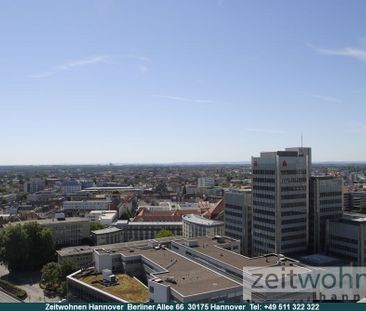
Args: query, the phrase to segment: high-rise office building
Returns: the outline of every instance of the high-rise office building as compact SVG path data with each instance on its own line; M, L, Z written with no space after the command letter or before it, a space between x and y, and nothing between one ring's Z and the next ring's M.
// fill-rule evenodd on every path
M345 213L342 218L335 220L328 220L326 226L326 239L325 243L326 253L329 255L338 257L358 266L365 266L366 262L366 218L364 214L349 213Z
M327 176L312 176L310 184L310 199L309 222L309 248L313 253L323 252L325 245L325 231L326 221L329 220L339 219L343 214L343 196L342 191L343 185L343 181L341 177Z
M252 169L253 187L252 194L253 198L252 202L253 220L253 250L255 256L271 253L294 254L306 251L308 246L308 232L309 190L309 185L311 170L311 148L297 147L299 148L288 148L284 151L266 152L262 152L259 157L252 157Z
M251 189L247 189L243 190L232 190L225 192L224 197L224 201L225 207L224 212L225 232L225 236L227 236L241 241L241 252L243 255L250 256L252 255L252 209L252 193Z

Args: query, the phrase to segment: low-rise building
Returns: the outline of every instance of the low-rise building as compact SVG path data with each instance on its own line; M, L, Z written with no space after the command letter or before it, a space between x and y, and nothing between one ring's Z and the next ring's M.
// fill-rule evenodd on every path
M111 200L87 200L83 201L64 201L63 204L63 209L67 212L89 212L95 210L109 210L112 202Z
M111 244L125 242L125 232L121 229L114 227L108 227L108 228L97 230L91 231L91 235L93 242L94 245L98 245Z
M125 232L125 241L136 241L141 240L154 239L157 233L162 230L168 230L172 232L174 236L182 236L182 221L175 221L167 222L169 221L159 222L148 222L118 221L113 225L121 229Z
M249 287L243 291L243 281L250 281L253 273L257 267L290 267L300 273L311 271L309 268L292 259L274 254L252 258L243 256L235 252L240 250L240 241L222 237L210 238L205 237L196 239L180 239L172 238L108 245L94 249L93 257L95 270L79 271L67 277L68 297L70 301L126 301L126 298L118 295L119 291L112 292L112 288L104 288L90 285L99 283L95 276L108 270L115 275L128 275L136 278L148 286L148 301L153 302L240 302L245 299L258 301L263 300L268 300L274 297L256 293ZM294 291L290 293L280 293L275 297L289 300L310 298L309 293ZM89 278L90 273L96 283ZM142 302L145 300L137 300L133 302Z
M110 211L102 211L98 210L96 211L92 211L88 214L88 218L92 221L99 221L102 225L107 226L113 225L111 224L118 219L118 212L114 210Z
M58 259L58 263L61 263L60 264L65 261L71 261L75 263L81 268L86 268L92 266L93 266L93 253L94 249L91 246L85 245L81 246L76 246L63 248L59 250L57 250Z
M56 247L59 247L85 244L85 240L90 237L90 220L86 218L78 217L71 217L63 220L59 220L54 218L50 219L31 220L35 221L41 225L50 229L54 243L55 243ZM25 223L24 221L20 223Z
M193 214L189 214L182 217L183 227L183 237L188 238L198 237L203 236L207 236L224 235L224 222L221 221L211 220L198 215Z

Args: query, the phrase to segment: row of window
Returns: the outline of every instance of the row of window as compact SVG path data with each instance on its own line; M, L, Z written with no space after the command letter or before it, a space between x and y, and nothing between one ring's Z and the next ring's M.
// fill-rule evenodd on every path
M275 199L275 196L270 194L256 193L254 191L253 196L253 198L259 198L273 200Z
M289 192L294 191L304 191L306 190L306 186L283 186L285 187L281 187L281 191Z
M303 193L299 194L291 194L281 195L281 200L299 199L305 199L306 197L306 193Z
M303 170L300 169L296 170L282 170L280 171L282 175L291 175L306 174L306 170Z

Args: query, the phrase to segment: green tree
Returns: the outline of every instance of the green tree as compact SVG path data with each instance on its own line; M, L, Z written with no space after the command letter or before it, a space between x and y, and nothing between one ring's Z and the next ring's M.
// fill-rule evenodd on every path
M20 201L25 201L27 199L28 193L26 192L20 192L17 196Z
M95 231L93 230L98 230L103 229L107 226L105 226L98 221L93 221L95 222L91 222L90 225L90 230Z
M55 292L61 296L66 296L66 280L67 276L79 269L79 266L74 262L69 260L65 260L60 264L55 262L51 262L43 266L41 271L42 275L41 276L41 286L46 290Z
M6 265L9 270L31 270L38 269L54 258L55 251L51 233L47 228L41 226L35 222L28 222L30 223L10 225L0 232L0 261Z
M16 269L21 270L25 270L27 262L26 262L28 255L28 246L26 234L21 224L7 226L1 233L0 244L0 261L6 264L9 270L14 270Z
M54 262L49 262L51 263L48 263L44 266L43 267L41 271L41 286L45 289L49 290L50 291L58 291L61 285L60 283L61 277L61 271L60 266L58 263Z
M28 267L31 269L38 269L47 263L54 259L55 250L53 241L51 233L49 229L41 226L36 222L31 222L23 224L23 229L26 233L27 237L28 253Z
M160 231L155 234L155 238L160 238L174 236L174 233L172 231L164 229L161 229Z

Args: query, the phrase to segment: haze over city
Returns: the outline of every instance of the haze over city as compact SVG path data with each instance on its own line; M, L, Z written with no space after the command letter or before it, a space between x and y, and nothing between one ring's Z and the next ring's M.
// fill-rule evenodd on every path
M363 161L366 157L365 135L366 53L366 3L362 1L242 1L53 1L36 1L27 2L2 1L0 5L0 35L2 39L0 53L0 72L1 142L0 165L33 164L218 162L248 161L263 150L279 150L289 146L299 146L302 133L305 145L313 148L313 161Z

